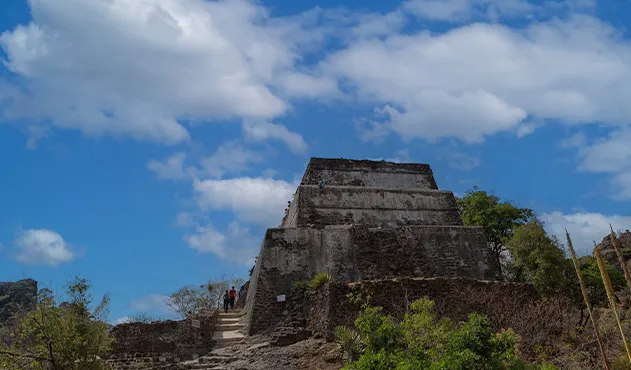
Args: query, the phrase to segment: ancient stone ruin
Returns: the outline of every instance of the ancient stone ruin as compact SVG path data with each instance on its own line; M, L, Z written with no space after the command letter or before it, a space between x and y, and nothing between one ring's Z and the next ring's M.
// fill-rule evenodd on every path
M289 314L286 298L297 281L311 280L317 273L328 273L334 282L343 283L396 278L466 278L474 280L500 280L501 276L499 262L489 254L482 228L462 226L453 192L438 189L430 166L426 164L403 164L379 161L311 158L281 227L267 230L249 285L246 305L248 334L253 335L271 330Z

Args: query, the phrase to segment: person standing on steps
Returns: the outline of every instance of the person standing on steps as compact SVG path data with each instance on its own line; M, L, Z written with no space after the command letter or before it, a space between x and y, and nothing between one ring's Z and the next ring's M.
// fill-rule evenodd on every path
M237 293L234 286L233 285L231 289L229 292L230 304L230 308L233 309L234 309L234 306L236 297L236 293Z
M227 314L230 303L230 297L229 292L227 289L226 291L223 298L223 307L225 312Z

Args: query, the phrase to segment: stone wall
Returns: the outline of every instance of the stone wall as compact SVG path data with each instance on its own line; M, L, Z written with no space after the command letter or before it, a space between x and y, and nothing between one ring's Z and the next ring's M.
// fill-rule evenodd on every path
M397 277L458 277L489 280L498 280L502 279L499 263L488 250L483 232L480 228L456 226L415 226L410 227L375 229L360 227L352 227L352 240L357 274L361 280L378 279Z
M358 224L375 226L392 227L403 225L462 225L453 193L448 191L413 189L386 189L355 187L326 187L322 190L317 186L300 186L284 224L285 227L320 227L328 225Z
M250 283L246 302L248 329L249 334L259 333L276 326L283 316L286 304L277 302L277 296L287 294L296 282L312 279L317 273L328 272L336 282L349 282L395 276L430 276L467 277L477 279L501 279L498 262L489 254L481 229L456 226L415 226L402 228L386 229L346 226L331 226L320 229L302 228L268 229Z
M201 328L193 328L190 320L153 322L149 324L145 323L137 323L121 324L114 327L111 332L115 339L108 361L113 370L134 369L134 368L143 369L151 367L166 366L205 355L212 350L214 343L212 339L213 329L216 317L216 310L205 316L197 317L201 324Z
M386 314L401 318L406 311L407 304L417 299L426 297L436 302L436 314L458 321L464 321L470 313L481 313L486 315L496 330L507 329L522 320L520 315L526 307L538 304L539 297L536 291L531 285L457 278L406 278L402 279L378 280L348 284L334 283L323 286L308 296L306 304L307 327L315 334L332 340L332 331L337 325L353 326L354 321L361 309L360 305L352 303L348 298L349 294L365 299L370 296L369 305L383 307Z
M380 161L311 158L300 185L317 185L323 180L327 185L350 186L378 187L385 188L397 188L438 189L430 166L426 164L404 164Z

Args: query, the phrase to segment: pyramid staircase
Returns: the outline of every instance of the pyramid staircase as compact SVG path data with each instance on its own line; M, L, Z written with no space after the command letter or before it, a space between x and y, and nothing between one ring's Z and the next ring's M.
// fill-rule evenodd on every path
M233 356L222 354L213 354L214 350L236 345L242 343L245 337L243 331L245 326L243 322L244 320L245 310L231 310L227 313L221 312L214 326L213 339L216 343L212 353L194 360L186 361L179 364L179 369L196 370L221 370L225 369L224 365L236 360Z

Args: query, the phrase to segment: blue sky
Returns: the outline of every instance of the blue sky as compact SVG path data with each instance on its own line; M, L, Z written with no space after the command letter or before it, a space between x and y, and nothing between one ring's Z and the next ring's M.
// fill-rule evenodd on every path
M111 322L139 311L168 316L161 297L184 285L201 283L211 276L246 276L266 228L277 226L310 156L366 158L431 163L439 187L460 194L476 185L536 211L550 232L559 235L568 227L582 253L589 253L591 241L603 238L611 221L616 229L631 228L631 36L627 28L631 1L411 0L401 2L315 1L94 0L4 0L0 6L0 264L0 282L30 277L58 289L73 273L91 279L95 294L111 293Z

